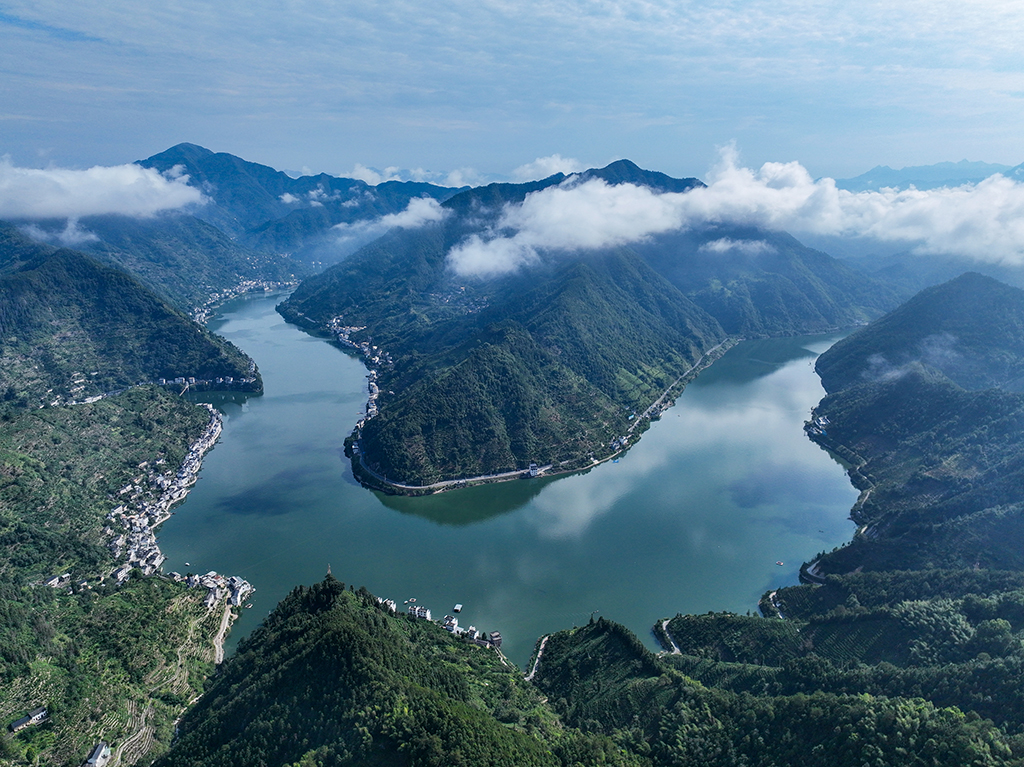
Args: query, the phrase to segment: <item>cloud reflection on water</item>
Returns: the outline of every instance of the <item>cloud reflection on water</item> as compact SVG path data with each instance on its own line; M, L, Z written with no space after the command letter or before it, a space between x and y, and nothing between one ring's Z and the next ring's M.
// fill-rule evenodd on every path
M693 384L666 413L618 463L601 465L588 475L567 478L545 487L528 511L528 519L542 538L563 539L583 536L591 525L632 493L654 493L666 483L665 472L686 473L686 482L670 484L677 493L677 506L686 509L716 498L740 509L773 508L796 501L813 506L835 497L835 491L848 485L841 472L829 471L821 452L794 423L794 415L801 421L823 394L816 378L807 375L805 358L787 362L766 375L732 385L720 380L710 385ZM737 397L737 388L749 390Z

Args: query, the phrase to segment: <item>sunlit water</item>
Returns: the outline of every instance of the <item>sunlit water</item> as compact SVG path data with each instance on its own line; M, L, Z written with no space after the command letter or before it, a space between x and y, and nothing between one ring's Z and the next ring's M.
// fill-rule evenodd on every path
M285 323L273 308L282 296L261 296L233 301L210 326L256 359L265 383L265 395L248 399L210 396L225 415L224 432L216 448L207 455L198 484L158 535L170 570L238 574L258 588L231 635L231 644L249 632L294 586L319 581L329 568L337 579L402 603L413 597L440 618L458 602L465 605L459 624L503 633L505 654L524 667L539 636L586 622L593 613L624 623L654 648L650 630L657 619L683 613L754 610L765 590L795 583L800 562L848 540L854 529L847 516L856 496L840 465L804 437L801 425L822 394L812 361L836 339L821 337L750 342L739 345L700 376L626 455L584 474L554 479L521 480L420 498L391 497L366 490L355 482L341 447L366 402L366 371L360 360Z

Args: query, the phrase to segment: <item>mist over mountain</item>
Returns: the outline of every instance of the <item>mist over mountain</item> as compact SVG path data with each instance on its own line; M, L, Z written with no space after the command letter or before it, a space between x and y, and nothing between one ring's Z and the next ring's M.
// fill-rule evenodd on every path
M309 265L285 256L244 246L216 227L184 212L147 217L138 217L115 214L84 217L71 223L61 220L18 222L22 230L40 241L66 245L90 254L94 258L125 270L185 312L192 312L207 303L213 294L224 294L244 283L256 284L293 283L312 271Z
M404 211L412 200L425 197L442 201L459 191L426 183L390 181L374 186L357 179L335 177L325 173L294 178L281 171L225 153L217 153L194 144L183 143L140 161L140 166L175 176L188 176L189 183L203 193L207 202L196 210L196 215L253 249L291 255L302 260L331 263L382 233L374 230L365 233L352 229L360 224Z
M811 437L852 463L851 478L863 493L852 515L862 528L852 544L819 559L818 572L848 572L858 567L872 570L978 566L1018 570L1024 567L1019 545L1024 536L1024 518L1020 489L1024 484L1024 400L1020 376L1024 375L1024 291L976 274L968 274L922 292L901 307L840 342L819 357L816 367L829 394L816 408L814 421L808 426Z
M838 342L817 360L816 369L827 391L832 392L859 383L893 380L909 365L916 363L935 370L959 386L971 390L998 388L1010 391L1024 391L1024 291L976 273L968 273L941 285L926 289L869 327Z

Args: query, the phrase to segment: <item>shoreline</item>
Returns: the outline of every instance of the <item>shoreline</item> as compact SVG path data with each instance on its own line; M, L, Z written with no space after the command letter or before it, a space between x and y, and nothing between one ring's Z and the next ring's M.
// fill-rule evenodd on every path
M451 490L528 478L557 477L585 472L609 461L617 459L628 450L627 440L642 423L641 434L666 410L674 404L674 400L696 376L715 362L744 339L737 337L729 337L707 351L686 371L664 390L658 398L633 420L625 435L612 443L618 447L602 459L592 459L590 464L567 469L557 468L552 464L537 468L535 475L527 468L463 478L445 479L426 485L415 485L389 480L364 464L358 434L366 419L361 419L345 441L345 455L350 458L354 478L366 488L392 494L409 496L430 495ZM365 352L346 339L337 339L346 342L346 349ZM370 381L371 403L375 398L374 375ZM681 388L670 398L671 393L681 384Z

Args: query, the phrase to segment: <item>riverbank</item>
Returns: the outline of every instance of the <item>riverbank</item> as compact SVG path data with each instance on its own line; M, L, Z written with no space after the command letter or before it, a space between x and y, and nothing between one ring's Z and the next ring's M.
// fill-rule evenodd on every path
M743 339L738 337L730 337L705 352L698 361L669 385L653 403L633 419L625 434L615 439L610 445L612 452L601 458L592 458L584 465L578 465L578 460L564 461L559 464L551 464L469 477L443 480L426 485L417 485L391 480L366 465L360 443L359 432L366 419L377 415L375 372L372 368L369 387L371 395L366 418L360 420L349 437L345 441L345 454L351 461L353 475L364 487L388 493L414 496L429 495L450 490L529 478L564 476L584 472L609 461L617 460L638 440L640 435L671 406L689 383ZM347 333L355 329L346 327L341 329L346 334L343 339L339 333L337 340L345 348L361 352L364 356L385 354L374 347L368 349L359 347L347 340Z

